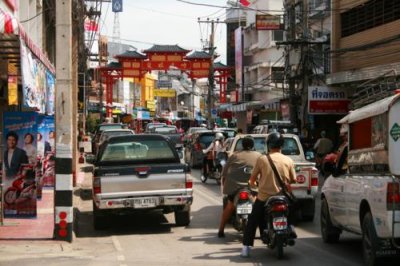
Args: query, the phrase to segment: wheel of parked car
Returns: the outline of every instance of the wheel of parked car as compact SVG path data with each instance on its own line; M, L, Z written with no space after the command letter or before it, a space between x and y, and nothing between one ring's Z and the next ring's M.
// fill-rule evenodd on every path
M321 206L321 213L320 217L321 221L321 232L322 238L325 243L333 243L338 241L341 233L341 230L333 225L330 217L328 205L326 199L322 199Z
M96 230L103 230L109 227L110 225L110 217L109 217L105 215L99 210L98 210L93 201L93 225Z
M372 216L370 212L369 212L364 215L364 216L362 224L362 238L363 254L364 264L368 266L372 266L376 265L377 257L376 255L378 239L373 222Z
M174 214L175 218L175 222L177 226L186 226L190 224L190 209L186 211L175 211Z

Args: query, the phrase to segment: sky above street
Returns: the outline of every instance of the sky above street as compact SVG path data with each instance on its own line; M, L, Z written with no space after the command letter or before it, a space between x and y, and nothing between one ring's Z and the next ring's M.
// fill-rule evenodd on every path
M172 45L177 44L183 48L191 50L202 50L203 44L201 40L209 40L211 29L211 24L198 24L198 17L202 20L212 19L217 20L224 21L226 12L223 8L193 5L175 0L123 0L123 12L119 14L120 30L121 43L132 45L140 51L149 48L154 44L167 44ZM100 25L101 34L108 36L110 41L112 41L114 26L114 14L110 3L103 3ZM226 63L226 26L223 24L216 24L215 31L215 41L216 51L220 56L218 61ZM226 6L226 0L188 0L194 3L209 4L221 6Z

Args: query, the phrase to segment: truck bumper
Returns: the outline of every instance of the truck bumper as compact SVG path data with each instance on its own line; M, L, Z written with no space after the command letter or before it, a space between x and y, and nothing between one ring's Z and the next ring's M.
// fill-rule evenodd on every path
M191 205L193 201L193 195L175 195L173 196L156 196L136 197L132 198L110 199L101 199L95 198L94 201L97 208L105 210L108 209L120 209L124 208L135 209L161 209L166 207Z

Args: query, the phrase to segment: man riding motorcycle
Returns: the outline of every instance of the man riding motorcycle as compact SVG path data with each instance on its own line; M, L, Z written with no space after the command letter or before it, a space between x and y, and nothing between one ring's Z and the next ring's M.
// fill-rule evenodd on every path
M203 153L206 154L203 164L203 174L202 179L206 178L214 166L214 161L217 157L217 153L224 151L223 146L224 136L221 132L217 132L214 139L211 144L207 148L203 150Z
M254 150L254 141L251 136L247 136L242 139L242 145L243 149L234 153L228 160L223 170L222 174L223 194L227 196L227 203L224 209L222 214L218 233L218 237L224 237L224 229L226 224L233 213L235 209L234 202L235 195L241 187L240 183L247 183L249 175L246 173L245 168L253 169L257 160L261 155L260 153Z
M250 250L250 246L253 246L257 227L258 225L260 228L260 232L263 232L265 228L264 213L264 206L269 197L276 195L281 191L281 187L275 177L267 156L260 156L257 160L254 168L249 180L249 186L256 187L258 182L258 194L251 213L249 217L243 238L243 248L241 254L242 257L249 257ZM289 183L296 183L296 174L293 160L280 152L284 142L284 137L279 133L275 132L269 134L267 138L267 144L269 152L268 152L280 175L283 181L287 186L290 189Z

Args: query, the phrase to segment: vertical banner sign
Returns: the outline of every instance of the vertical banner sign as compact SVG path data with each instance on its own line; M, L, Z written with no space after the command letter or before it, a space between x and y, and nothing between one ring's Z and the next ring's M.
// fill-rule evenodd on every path
M23 99L23 106L28 108L32 108L36 110L40 113L45 113L46 109L47 92L46 75L46 68L38 59L34 57L32 53L26 46L22 40L20 47L21 57L21 67L22 77Z
M49 115L53 115L55 111L55 78L53 74L47 70L46 71L46 113Z
M8 105L18 105L18 91L17 76L9 76L8 79Z
M236 85L239 90L238 97L238 101L244 100L242 98L242 92L243 88L242 87L242 77L243 59L242 38L242 29L243 28L239 27L235 30L235 69Z
M4 217L13 217L17 218L32 217L36 217L37 213L36 178L35 170L36 164L36 146L37 124L37 113L33 112L5 112L3 117L4 129L3 141L4 145L3 164L3 188L4 210Z
M42 136L40 147L40 151L43 159L42 160L42 185L45 187L54 187L55 183L55 131L54 116L45 116L39 126L39 132Z

